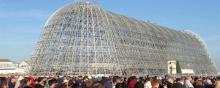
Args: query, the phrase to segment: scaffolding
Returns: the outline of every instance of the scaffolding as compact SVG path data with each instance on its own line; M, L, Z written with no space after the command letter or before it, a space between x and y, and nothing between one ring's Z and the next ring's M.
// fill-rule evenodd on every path
M79 2L76 2L66 5L58 10L52 15L49 18L45 25L39 41L31 59L31 64L32 70L30 74L41 76L46 76L58 74L63 75L96 75L100 74L111 75L123 75L127 76L132 75L160 75L168 73L167 62L173 60L178 61L182 69L193 69L196 74L218 74L203 44L196 37L184 32L174 30L147 22L142 21L131 18L108 11L105 10L95 3L86 1L87 2Z

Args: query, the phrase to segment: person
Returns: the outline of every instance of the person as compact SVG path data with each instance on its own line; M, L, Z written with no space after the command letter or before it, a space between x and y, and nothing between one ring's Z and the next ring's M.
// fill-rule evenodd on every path
M53 78L54 79L50 79L48 82L49 86L49 88L58 88L57 85L57 80Z
M152 88L159 88L160 86L160 80L156 79L153 79L151 82Z
M132 76L132 78L131 76L128 82L128 88L135 88L135 86L137 82L136 76Z
M215 88L220 88L220 79L219 77L216 81L215 86Z
M184 87L185 88L194 88L194 87L191 82L192 81L192 77L189 76L185 78Z
M145 79L144 88L152 88L152 87L151 83L150 78L147 78Z
M119 77L119 82L117 83L115 88L127 88L126 83L127 82L124 82L126 79Z
M16 82L16 78L13 76L12 75L9 79L8 84L8 88L15 88Z
M94 84L94 80L92 79L87 79L89 80L85 80L85 87L88 88L92 88L93 84ZM76 87L71 87L74 88Z
M38 77L34 85L34 88L43 88L45 87L41 84L43 80L43 77L39 77L39 79Z
M196 80L194 84L194 88L204 88L203 84L203 80L201 79L197 79L199 80Z
M207 79L203 81L205 81L204 84L204 88L214 88L214 86L212 82L209 78L205 78Z
M125 88L122 83L117 83L115 87L116 88Z
M4 77L0 77L0 88L8 88L7 85L7 78Z
M29 77L25 79L26 81L25 80L26 84L24 87L25 88L34 88L34 78L33 77Z
M77 88L85 88L85 85L82 79L82 76L78 76L78 79L76 80Z
M100 83L101 82L97 82L93 84L92 88L105 88L104 84Z
M176 83L174 83L173 88L184 88L184 84L183 86L184 82L184 80L181 76L181 78L177 78L176 81Z
M166 84L167 88L173 88L174 80L172 77L167 77Z
M120 83L120 77L118 76L114 76L113 79L113 83L112 88L116 88L116 84L118 88L118 85L117 84Z
M136 85L135 83L135 88L144 88L144 81L143 77L140 77L137 81Z
M104 77L102 78L104 82L105 88L112 88L113 87L111 79L108 77Z
M76 88L75 79L74 78L70 78L69 81L69 88Z

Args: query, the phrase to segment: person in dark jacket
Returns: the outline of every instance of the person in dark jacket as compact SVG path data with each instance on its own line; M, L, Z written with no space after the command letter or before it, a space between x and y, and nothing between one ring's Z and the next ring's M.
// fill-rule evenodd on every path
M140 77L137 81L136 85L135 83L135 88L144 88L144 81L143 77Z
M15 88L16 80L12 75L11 79L10 77L8 83L8 88Z
M103 77L104 81L105 88L112 88L113 87L112 83L113 84L110 78L106 77Z
M167 77L167 81L166 79L165 83L167 87L168 88L173 88L174 80L172 77Z
M173 88L184 88L184 84L183 86L184 83L184 79L182 78L177 78L176 81L176 83L174 83Z
M79 76L77 81L76 79L76 84L77 86L75 87L80 88L85 88L85 85L82 79L82 76L80 76Z

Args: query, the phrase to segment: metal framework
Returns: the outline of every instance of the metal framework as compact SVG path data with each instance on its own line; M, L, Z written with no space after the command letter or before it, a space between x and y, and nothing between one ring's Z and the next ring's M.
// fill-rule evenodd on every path
M203 43L195 36L189 32L172 30L168 28L153 24L148 22L148 23L138 20L110 12L103 9L95 3L78 1L64 6L55 12L48 20L45 25L43 32L31 59L31 63L32 69L31 74L36 75L53 75L58 73L68 75L94 75L98 74L119 75L129 75L133 74L138 75L145 75L149 74L156 75L160 75L167 72L167 61L174 60L178 61L182 69L193 69L196 74L216 74L217 72Z

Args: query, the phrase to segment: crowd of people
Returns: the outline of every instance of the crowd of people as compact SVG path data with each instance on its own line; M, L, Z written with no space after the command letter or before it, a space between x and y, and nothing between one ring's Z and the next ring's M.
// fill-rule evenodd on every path
M76 77L68 76L62 76L42 77L31 76L29 77L16 76L6 77L0 77L0 88L220 88L220 77L213 76L201 77L192 76L178 77L174 77L166 75L167 76L162 77L154 76L136 77L136 76L127 77L113 76L108 77L106 76L93 76L95 77L89 76L74 76Z

